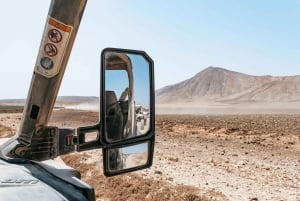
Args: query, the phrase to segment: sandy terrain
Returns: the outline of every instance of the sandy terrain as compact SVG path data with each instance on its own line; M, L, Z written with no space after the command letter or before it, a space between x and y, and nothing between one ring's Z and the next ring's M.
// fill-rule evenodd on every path
M183 103L175 104L156 104L156 114L191 114L195 115L202 114L209 115L222 114L220 115L229 114L284 114L288 113L289 114L300 114L300 101L294 102L289 102L285 103L279 102L269 102L259 103L255 102L251 103L252 102L236 103L227 103L208 101L202 101L197 103L189 102L182 104Z
M62 157L66 163L81 171L83 180L95 187L98 200L186 200L191 201L202 200L247 200L251 201L262 200L276 200L300 201L300 115L293 114L289 115L254 115L247 115L171 116L157 116L156 123L157 136L156 140L154 165L149 169L109 178L104 177L102 171L102 155L100 150L72 154ZM63 127L86 125L96 122L98 118L98 113L83 111L68 111L61 110L55 111L51 119L51 124ZM0 128L1 136L10 136L16 131L21 117L21 113L0 113Z

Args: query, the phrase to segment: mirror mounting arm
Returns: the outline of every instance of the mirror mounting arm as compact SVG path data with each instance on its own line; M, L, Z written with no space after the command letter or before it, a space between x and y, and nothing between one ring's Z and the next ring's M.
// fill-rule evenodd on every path
M78 127L76 132L77 134L78 143L76 149L78 152L89 150L97 148L101 148L103 147L99 142L101 130L100 127L101 129L100 123L96 123L98 124L82 127ZM97 132L97 139L90 141L89 142L86 138L87 133Z
M75 129L63 128L58 129L58 139L57 154L56 156L67 154L72 152L79 151L77 152L89 150L97 148L101 148L101 146L99 146L99 142L96 140L100 137L100 125L99 123L97 124L83 127L79 127ZM86 133L87 134L93 132L97 132L98 134L97 139L92 141L87 141L86 137Z
M84 151L99 148L99 145L97 140L91 141L86 142L86 134L93 132L98 132L98 139L100 136L99 137L100 129L100 125L98 124L94 124L96 125L92 125L83 127L79 127L76 129L59 129L59 136L58 155L62 155L70 153L76 151Z
M99 137L100 129L100 125L99 123L97 124L83 127L79 127L75 129L65 128L59 128L58 131L58 141L56 149L57 149L55 157L77 151L84 151L99 148L98 140L86 142L86 134L92 132L98 132L98 139L100 136Z
M61 128L59 130L58 151L58 155L62 155L70 153L75 151L75 148L77 144L77 137L75 134L75 129Z
M33 131L32 138L30 146L27 146L18 141L14 138L11 139L16 145L12 147L9 146L11 142L6 146L4 146L5 152L1 154L4 155L5 160L21 159L30 160L42 161L55 158L57 156L73 152L75 151L75 143L70 143L70 139L74 138L75 130L73 129L61 129L57 127L51 126L40 126Z
M97 140L91 141L86 142L86 134L96 131L98 134L97 139L99 138L100 128L99 124L84 127L80 127L76 129L72 128L60 128L53 126L43 126L36 128L33 132L33 136L31 145L29 146L24 145L12 138L11 140L18 144L12 148L7 145L2 148L7 150L0 153L0 157L8 161L16 159L17 160L31 160L42 161L55 158L59 156L71 153L77 151L82 151L89 150L102 147Z

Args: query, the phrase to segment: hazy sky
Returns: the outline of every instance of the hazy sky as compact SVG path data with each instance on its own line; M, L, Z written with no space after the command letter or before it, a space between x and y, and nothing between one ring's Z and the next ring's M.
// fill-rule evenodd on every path
M153 59L155 63L155 83L157 89L189 78L209 66L216 66L253 75L300 75L300 0L294 0L170 0L154 0L150 1L130 0L105 0L88 0L87 5L62 84L59 95L70 95L99 96L100 62L100 54L102 49L106 47L115 47L145 50ZM49 7L51 0L28 0L24 1L16 0L3 1L0 10L0 23L1 27L0 36L0 59L1 63L0 72L0 99L15 98L26 98L37 55Z

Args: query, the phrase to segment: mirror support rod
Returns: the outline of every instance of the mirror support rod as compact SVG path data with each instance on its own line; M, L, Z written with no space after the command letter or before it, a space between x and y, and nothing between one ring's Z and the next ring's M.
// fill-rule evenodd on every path
M22 147L25 149L30 149L38 127L46 127L54 106L60 86L65 70L82 17L87 1L88 0L52 0L50 6L39 50L37 57L29 91L23 113L21 123L16 135L7 142L1 146L1 150L6 150L6 153L10 152L17 153L16 149ZM16 158L22 158L22 155L17 155ZM3 151L0 155L4 155Z
M86 3L86 0L52 0L48 15L40 48L37 58L33 75L21 123L18 132L19 136L18 139L20 143L29 146L33 137L34 129L38 126L42 126L46 125L51 114L53 108L68 60L76 36Z

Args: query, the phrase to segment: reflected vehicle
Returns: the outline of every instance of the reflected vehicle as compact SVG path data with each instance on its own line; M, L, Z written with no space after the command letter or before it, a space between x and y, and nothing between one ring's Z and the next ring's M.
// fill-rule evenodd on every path
M150 113L148 108L144 108L144 107L140 105L136 105L136 113L137 131L137 135L142 135L147 134L145 133L149 130L150 122Z
M122 151L119 147L118 149L110 149L108 152L108 158L109 170L122 170L123 168L123 163L124 165L123 159L124 161Z
M149 64L142 55L138 55L125 53L113 52L107 51L104 56L105 78L105 87L106 89L105 94L106 134L106 138L108 142L116 142L123 139L127 139L146 134L150 129L150 112L149 108L150 102L150 72ZM118 80L118 82L114 81Z

